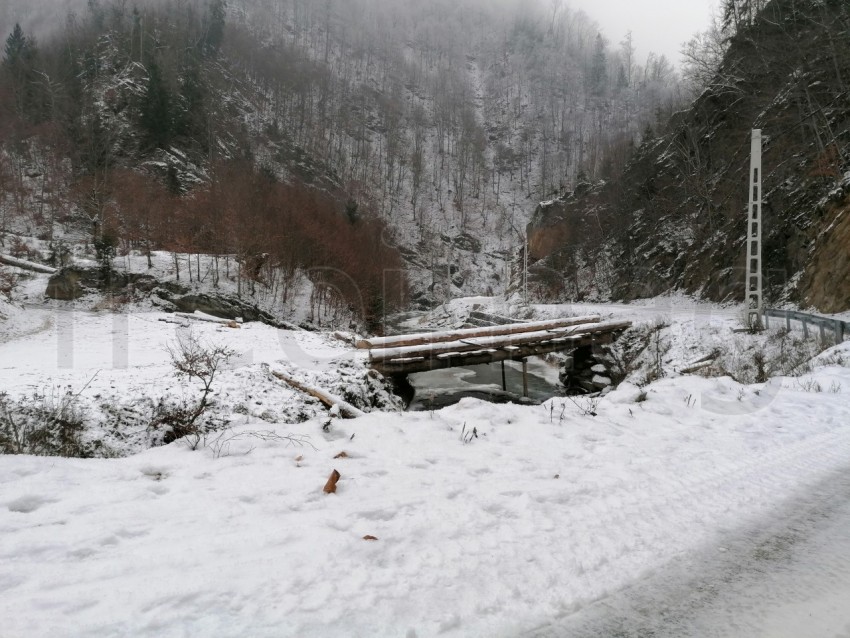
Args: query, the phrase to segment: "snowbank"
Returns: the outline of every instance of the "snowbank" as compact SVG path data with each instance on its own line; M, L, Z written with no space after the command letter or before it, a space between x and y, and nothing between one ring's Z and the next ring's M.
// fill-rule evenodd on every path
M765 515L836 470L846 468L850 454L850 369L834 365L816 370L812 380L833 391L814 392L812 385L784 378L765 402L765 387L743 387L728 379L678 378L654 383L639 403L632 387L621 388L599 402L595 419L565 399L534 407L495 405L470 400L436 413L372 414L353 421L335 421L325 433L320 419L294 425L270 425L254 420L233 430L230 443L193 452L180 442L124 459L90 461L7 456L0 465L0 528L3 532L0 548L0 611L7 636L73 635L343 637L514 636L551 619L571 613ZM304 446L249 436L254 429L305 438ZM341 473L337 494L325 495L321 488L334 468Z

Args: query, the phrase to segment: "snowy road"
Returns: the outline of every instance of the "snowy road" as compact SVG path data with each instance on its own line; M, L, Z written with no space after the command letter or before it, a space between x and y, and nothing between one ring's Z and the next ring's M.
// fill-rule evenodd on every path
M742 636L772 638L796 638L802 636L847 638L850 633L850 465L788 501L783 509L763 523L729 535L704 550L676 559L669 566L613 595L607 596L563 619L538 627L523 638L575 638L605 636L672 638L698 637L702 638Z

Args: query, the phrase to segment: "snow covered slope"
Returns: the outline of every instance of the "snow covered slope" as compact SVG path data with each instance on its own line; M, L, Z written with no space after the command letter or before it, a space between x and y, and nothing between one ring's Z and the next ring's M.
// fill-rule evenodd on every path
M51 309L29 307L24 310L15 308L7 322L0 322L0 390L17 400L38 402L33 397L47 397L49 402L70 393L76 396L86 424L83 443L89 454L100 456L121 456L145 450L155 444L162 434L148 428L158 405L164 402L198 400L199 382L176 378L167 347L176 345L178 333L188 329L175 321L175 315L159 312L115 313L83 311L61 303ZM388 408L398 403L365 368L363 353L357 354L341 342L321 333L279 330L260 323L244 323L236 329L208 322L192 322L191 331L205 345L224 345L237 353L215 380L209 418L241 423L248 419L271 422L304 420L325 412L322 406L271 377L270 370L295 371L304 382L319 384L365 410L378 406Z
M675 378L650 384L645 400L628 384L601 400L592 418L568 400L558 399L539 407L493 405L470 399L436 413L374 414L322 428L323 419L285 426L252 419L230 431L230 441L194 452L179 442L123 459L85 460L4 456L0 469L0 607L5 636L186 636L515 636L577 611L723 540L739 528L756 526L825 478L850 466L850 369L833 363L802 379L777 379L768 386L741 386L729 379ZM334 468L342 475L336 494L323 494L322 487ZM268 435L301 437L301 446ZM850 347L836 348L847 361Z

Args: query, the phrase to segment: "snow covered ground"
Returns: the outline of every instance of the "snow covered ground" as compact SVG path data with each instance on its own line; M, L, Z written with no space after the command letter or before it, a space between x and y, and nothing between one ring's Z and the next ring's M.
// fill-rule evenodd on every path
M175 377L167 347L174 347L183 326L161 320L175 321L174 315L158 312L117 313L76 310L64 303L51 308L20 308L8 306L9 320L0 323L0 390L17 399L37 395L56 397L75 393L89 423L84 440L95 444L99 455L124 455L149 448L158 435L148 429L155 407L164 400L196 401L200 392L199 382ZM212 415L238 422L249 420L271 423L301 420L325 413L323 408L315 401L291 389L270 375L270 369L296 373L303 380L346 395L347 400L369 410L375 397L366 395L371 386L380 390L364 366L364 353L354 352L341 342L321 333L280 330L258 323L246 323L235 329L207 322L191 322L191 332L204 343L226 345L236 353L213 385ZM391 401L384 391L383 400Z
M558 398L539 406L496 405L470 399L436 412L372 413L355 420L328 422L324 415L295 424L281 407L296 399L291 391L267 380L261 364L284 365L319 382L351 357L342 343L311 333L281 333L255 323L236 330L201 323L201 336L229 343L246 357L222 378L219 401L228 406L253 395L233 427L195 452L181 441L124 458L74 459L4 456L0 462L0 613L3 637L74 636L474 637L638 635L644 627L664 635L705 635L670 631L666 583L678 583L680 600L710 585L718 591L703 607L687 609L692 627L711 626L715 635L758 635L746 628L799 624L807 613L832 614L819 635L841 635L841 583L847 583L846 563L828 558L841 549L842 496L850 460L850 343L831 349L807 375L746 386L729 379L671 375L643 389L627 384L598 401ZM87 391L133 402L176 388L163 347L177 329L156 314L56 313L28 308L21 312L35 329L0 342L0 389L24 393L45 382L78 386L100 370ZM743 557L752 538L755 568L730 581L718 556ZM814 596L794 602L780 595L787 579L812 583ZM333 469L342 474L335 495L321 490ZM733 318L715 310L721 324L710 329L721 339ZM704 315L691 312L691 319L672 317L674 331ZM761 580L762 566L784 572ZM787 561L755 560L779 552ZM795 530L797 543L783 544L789 530ZM74 347L60 347L69 329Z

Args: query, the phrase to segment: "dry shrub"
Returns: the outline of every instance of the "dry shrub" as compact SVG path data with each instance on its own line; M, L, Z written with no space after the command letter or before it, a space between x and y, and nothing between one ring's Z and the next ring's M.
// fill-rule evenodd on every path
M63 392L44 393L36 391L30 396L14 399L6 393L0 393L0 454L26 454L42 456L87 457L92 455L80 437L85 427L85 413L78 401L78 396L67 389Z

